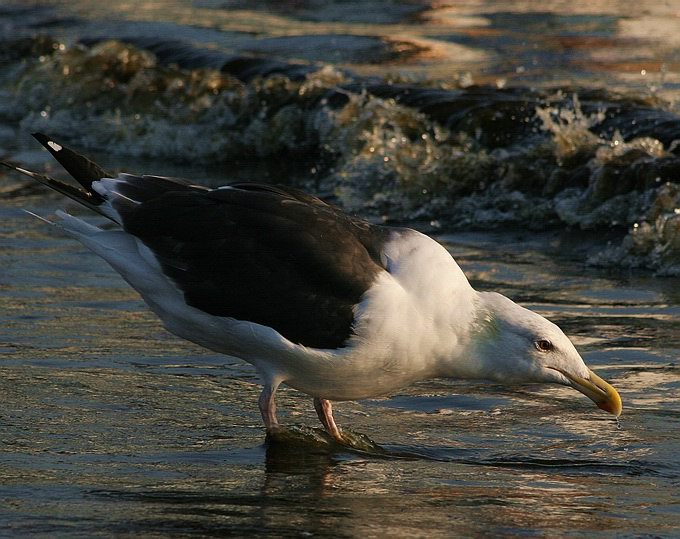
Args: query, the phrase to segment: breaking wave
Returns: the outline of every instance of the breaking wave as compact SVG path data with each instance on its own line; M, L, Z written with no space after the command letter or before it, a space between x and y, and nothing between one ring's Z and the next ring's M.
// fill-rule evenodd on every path
M210 162L227 168L236 159L292 161L300 164L292 178L284 178L332 199L350 210L373 215L388 222L417 222L436 229L461 227L494 228L512 226L533 229L557 227L620 231L619 240L590 255L589 262L596 265L649 268L662 275L680 275L680 119L669 105L653 95L633 96L601 90L566 88L547 90L463 86L460 82L449 87L362 78L326 65L288 63L265 58L229 56L216 50L196 48L181 42L147 38L127 41L91 40L68 46L43 35L4 41L0 55L0 121L11 130L51 132L81 149L105 149L121 156L146 157L183 162Z

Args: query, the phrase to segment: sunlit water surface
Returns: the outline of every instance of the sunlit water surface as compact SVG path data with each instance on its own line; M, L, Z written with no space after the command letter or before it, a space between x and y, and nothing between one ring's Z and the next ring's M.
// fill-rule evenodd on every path
M281 421L295 428L284 439L266 443L256 401L260 390L254 370L240 361L213 354L168 335L121 278L81 246L20 211L23 207L47 216L58 208L79 211L55 195L17 196L17 178L1 178L9 184L0 209L0 535L53 537L170 536L382 537L519 536L677 537L680 533L680 280L619 271L608 273L584 268L579 252L588 241L579 233L444 234L440 235L478 289L499 291L553 319L571 336L589 365L618 388L625 405L620 427L582 395L565 387L511 386L438 380L407 388L388 399L336 404L338 424L373 439L378 448L351 449L329 445L320 433L310 398L284 387L279 394ZM608 87L677 99L680 43L676 2L571 2L265 2L214 1L74 2L1 2L6 31L42 31L72 44L80 38L147 36L183 40L224 52L330 64L368 76L427 79L466 84ZM29 123L0 134L2 148L22 163L43 163L46 157L27 138ZM255 178L279 181L266 171L239 171L193 162L182 174L211 182ZM105 166L165 174L179 173L169 163L124 160L98 153Z
M0 524L4 534L53 537L226 535L230 536L421 537L523 535L560 536L674 536L680 523L678 446L680 442L680 291L678 280L598 273L558 254L566 238L522 234L442 236L477 288L500 291L552 318L570 334L590 365L619 389L625 405L620 427L581 395L566 387L510 386L437 380L407 388L388 399L336 404L339 424L369 437L381 448L357 451L327 444L319 433L300 428L287 439L266 444L257 406L259 388L254 370L238 361L208 352L168 335L121 278L83 248L19 210L26 207L47 215L65 204L56 197L36 196L10 201L0 209L0 351L2 359L0 427ZM279 397L282 421L289 426L318 427L310 398L283 387Z
M6 14L20 27L32 27L71 42L81 38L127 38L143 36L186 41L233 53L340 66L365 75L396 76L499 85L512 84L602 86L657 92L672 99L677 97L680 86L680 11L675 1L641 0L574 1L552 0L362 0L339 1L327 0L159 0L132 2L98 2L89 0L4 0Z

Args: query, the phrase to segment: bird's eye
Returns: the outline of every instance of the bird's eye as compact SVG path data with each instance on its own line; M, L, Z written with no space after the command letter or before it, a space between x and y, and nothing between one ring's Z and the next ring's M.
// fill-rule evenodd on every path
M537 349L542 352L549 352L553 350L553 345L549 340L543 339L542 340L538 340L534 343Z

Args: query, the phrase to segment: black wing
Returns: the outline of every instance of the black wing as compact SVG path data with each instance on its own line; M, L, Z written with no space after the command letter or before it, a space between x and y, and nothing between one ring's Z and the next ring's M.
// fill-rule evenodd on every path
M251 183L239 183L211 191L193 189L167 192L137 205L120 208L125 230L141 239L156 255L164 271L181 289L188 304L213 315L231 317L270 326L293 342L316 348L335 348L343 346L352 333L354 307L382 269L379 252L389 230L352 217L312 196L291 188Z
M81 189L7 163L3 164L25 174L100 213L121 223L125 230L141 239L157 257L164 271L181 289L188 304L213 315L231 317L270 326L295 343L321 348L342 347L351 335L355 306L383 268L379 253L390 230L352 217L314 197L293 188L255 183L239 183L213 191L182 179L154 176L119 175L114 189L117 195L108 201L116 211L116 216L102 210L105 199L92 188L92 182L111 176L95 163L43 134L35 133L35 138L77 179Z
M81 188L45 175L30 171L8 162L0 161L0 164L27 176L104 216L115 221L115 217L102 209L105 199L94 190L92 186L93 182L105 178L113 178L117 176L105 172L101 167L84 156L59 143L53 138L40 133L33 133L34 138L42 144L80 185ZM169 191L205 190L209 189L191 184L187 179L155 176L138 176L126 174L122 176L129 181L119 183L119 193L135 201L146 201Z

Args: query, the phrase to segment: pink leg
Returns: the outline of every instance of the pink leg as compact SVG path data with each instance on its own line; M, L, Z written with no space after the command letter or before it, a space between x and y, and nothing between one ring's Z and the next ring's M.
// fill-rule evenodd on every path
M267 432L269 433L277 430L279 426L276 414L275 394L278 384L266 384L259 398L259 407Z
M319 418L327 432L337 441L342 443L344 440L340 430L336 424L332 414L332 406L330 401L325 399L315 398L314 401L314 406Z

